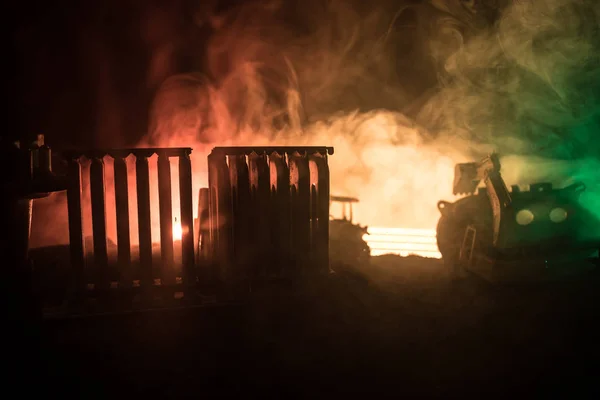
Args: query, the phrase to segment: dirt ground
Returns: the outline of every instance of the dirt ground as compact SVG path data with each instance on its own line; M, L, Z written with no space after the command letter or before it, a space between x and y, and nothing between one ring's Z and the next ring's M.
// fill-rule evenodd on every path
M143 395L152 398L203 397L343 398L353 394L375 398L402 396L428 398L531 396L561 395L576 398L598 398L599 323L599 294L600 274L595 271L558 282L533 285L491 286L471 276L459 282L448 280L440 261L394 257L377 257L369 268L337 276L328 281L255 294L251 301L245 305L174 311L159 311L130 315L47 322L43 326L41 338L42 347L31 373L39 373L37 380L47 393L70 398L117 398Z

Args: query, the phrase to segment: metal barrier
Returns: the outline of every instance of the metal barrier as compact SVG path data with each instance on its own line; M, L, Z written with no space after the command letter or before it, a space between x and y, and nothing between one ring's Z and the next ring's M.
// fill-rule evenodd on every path
M67 188L70 264L65 302L60 299L58 308L75 306L75 312L89 313L123 311L140 304L141 308L168 307L175 305L201 305L208 298L226 301L237 299L236 283L329 272L329 171L327 157L334 152L331 147L216 147L208 157L209 187L200 189L197 221L193 221L191 148L151 148L62 152L68 163ZM173 213L170 158L179 158L179 193L181 217L181 274L177 274L174 265ZM105 174L105 160L109 157L114 161L114 196L116 231L116 257L110 257L107 233L107 180ZM135 158L135 175L139 245L139 262L134 262L130 238L129 175L126 160L132 154ZM89 160L89 203L91 214L93 257L87 257L84 224L90 216L84 214L83 182L84 160ZM157 155L158 189L158 208L151 205L149 157ZM153 257L151 209L159 210L160 228L160 257Z
M159 287L172 288L186 296L191 293L197 279L194 262L194 253L192 195L191 148L139 148L135 149L99 150L63 153L69 164L67 176L68 180L67 194L71 268L70 300L78 300L82 294L94 293L99 294L138 288L141 292ZM116 215L117 265L110 265L107 243L107 231L105 167L105 157L111 157L114 162L114 190ZM170 157L179 160L179 193L181 216L182 277L175 276L173 267L174 257L173 222ZM133 271L131 254L128 187L128 173L125 159L131 155L135 155L135 176L137 193L137 210L139 241L139 271ZM153 266L153 249L151 232L150 176L148 158L157 154L161 265ZM87 266L83 230L82 183L82 161L84 157L90 160L89 172L93 250L93 263Z
M265 277L288 277L300 274L329 272L329 198L330 182L327 156L333 154L333 147L216 147L208 157L209 177L209 188L200 191L198 250L200 262L215 266L214 275L219 281L244 280Z

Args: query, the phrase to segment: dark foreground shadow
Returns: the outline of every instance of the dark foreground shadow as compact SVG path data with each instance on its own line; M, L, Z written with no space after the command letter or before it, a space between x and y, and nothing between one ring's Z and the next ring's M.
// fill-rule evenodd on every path
M411 396L452 398L460 396L474 398L532 394L539 396L548 394L590 398L598 394L596 382L600 352L598 320L599 313L598 274L594 272L572 280L528 287L491 287L476 279L467 279L457 283L447 279L438 261L384 257L373 261L371 266L338 273L325 282L306 282L295 286L271 288L254 294L244 305L145 313L45 322L31 342L40 344L37 351L28 351L28 375L23 376L22 392L42 386L45 392L68 398L116 398L138 396L153 398L257 396L296 398L315 398L354 395L377 397Z

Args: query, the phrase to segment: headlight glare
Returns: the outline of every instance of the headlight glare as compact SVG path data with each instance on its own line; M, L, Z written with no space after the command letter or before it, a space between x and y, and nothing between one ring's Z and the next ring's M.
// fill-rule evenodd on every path
M551 210L549 216L550 220L555 223L560 223L566 220L568 215L567 211L562 208L558 207Z
M523 226L528 225L535 219L534 215L531 211L527 209L524 209L517 212L516 217L516 221L518 224Z

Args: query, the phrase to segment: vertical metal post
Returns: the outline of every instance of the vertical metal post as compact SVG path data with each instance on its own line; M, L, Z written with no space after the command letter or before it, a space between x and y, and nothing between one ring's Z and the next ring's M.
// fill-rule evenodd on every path
M294 262L303 270L309 266L310 254L310 178L308 160L307 155L302 155L297 152L295 152L289 156L291 199L291 241L293 252Z
M233 230L234 258L237 269L236 272L238 278L242 278L250 272L244 267L251 266L252 262L250 258L250 254L252 246L252 235L250 235L250 190L249 173L245 155L241 154L229 156L229 169L232 198Z
M199 190L198 213L198 230L197 228L198 235L195 239L197 244L196 253L199 261L205 261L209 256L207 251L210 247L210 238L208 233L209 225L209 188L202 188Z
M179 179L180 201L182 236L182 262L184 283L187 289L193 287L196 283L196 275L194 269L194 249L193 226L192 184L192 170L189 150L184 154L180 155L179 160Z
M270 173L267 158L265 154L259 154L253 153L249 155L249 174L251 189L251 204L254 211L251 222L253 227L252 232L255 238L254 243L254 253L259 269L256 273L263 274L267 272L263 267L270 251L271 241L269 218L270 206L269 202L270 198Z
M214 284L215 280L215 272L214 265L211 261L209 250L211 248L209 226L210 228L210 192L208 188L202 188L199 190L198 213L198 225L196 230L197 234L195 238L196 248L196 263L198 280L202 286Z
M70 250L71 268L73 272L73 279L71 289L76 292L81 291L84 286L85 248L83 237L83 231L82 208L81 193L82 189L81 168L79 158L73 158L68 161L68 187L67 192Z
M219 239L217 233L218 204L218 201L216 185L218 180L218 175L217 160L215 155L211 153L207 158L208 170L209 209L208 212L209 217L208 222L208 235L210 246L207 250L208 257L211 262L216 265L218 258Z
M162 270L161 279L166 280L165 284L170 284L174 282L173 257L173 225L172 204L171 181L171 173L170 162L168 156L164 154L159 154L157 163L158 169L159 210L160 220L160 230L161 250Z
M137 194L138 216L139 242L139 259L142 270L141 272L142 284L149 287L153 284L153 271L152 266L153 256L152 249L151 226L150 192L149 179L149 172L148 159L147 155L136 153L136 178Z
M316 187L318 204L317 209L316 221L317 225L317 236L313 239L316 241L317 255L316 253L317 261L316 266L321 272L325 272L329 271L329 222L330 200L330 174L326 154L321 154L315 153L310 158L317 168L317 183Z
M318 241L319 237L318 216L318 206L319 206L317 185L318 183L318 178L313 180L313 167L316 173L316 165L311 161L310 167L311 171L310 200L310 246L311 250L310 253L313 266L317 266L319 262L319 252L320 250Z
M208 157L210 197L210 230L211 256L215 263L219 265L218 276L221 280L228 280L231 276L231 254L232 244L231 213L231 189L229 178L228 168L225 155L218 153L211 153Z
M286 161L285 154L280 154L274 151L269 157L271 197L271 223L273 246L278 251L271 263L275 273L281 273L281 265L289 265L290 259L290 192L289 169Z
M122 157L114 156L114 175L115 197L116 217L118 262L120 279L120 286L130 286L132 281L129 269L131 262L130 233L128 193L128 179L126 162Z
M91 160L90 173L90 182L91 202L92 220L94 259L94 268L95 282L98 288L103 289L107 289L109 285L107 272L108 264L107 238L106 231L106 217L105 198L104 175L104 162L102 157L95 157Z

